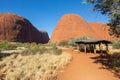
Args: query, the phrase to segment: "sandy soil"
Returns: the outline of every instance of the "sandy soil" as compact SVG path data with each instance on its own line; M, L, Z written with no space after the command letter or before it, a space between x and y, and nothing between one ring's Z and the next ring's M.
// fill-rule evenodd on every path
M72 54L73 58L73 59L69 65L64 69L58 73L58 80L120 80L120 78L117 77L119 76L116 76L114 72L105 68L102 67L104 67L103 65L99 63L95 63L95 59L91 59L94 57L98 56L98 54L89 54L81 53L74 51L71 49L65 49L64 51L68 52L68 53Z

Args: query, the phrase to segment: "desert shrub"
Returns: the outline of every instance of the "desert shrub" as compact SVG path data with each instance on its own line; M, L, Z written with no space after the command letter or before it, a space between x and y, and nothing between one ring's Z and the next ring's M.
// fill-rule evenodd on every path
M32 43L28 49L32 50L36 50L40 48L39 47L38 45L34 45Z
M120 49L120 40L113 41L113 45L112 43L113 48L118 49Z
M42 46L38 45L33 45L35 46L32 46L28 48L21 53L23 56L32 55L39 54L37 53L42 54L48 51L48 49L44 46L40 45Z
M26 43L16 42L17 46L21 47L30 48L30 49L36 46L37 46L41 45L34 42L30 43Z
M66 46L67 48L68 44L68 41L62 41L57 45L62 46Z
M58 55L62 54L62 50L61 49L57 49L54 53Z
M11 54L6 54L0 53L0 58L6 57L10 55Z
M4 42L0 42L0 49L6 49L7 45L8 45L8 41L2 41Z
M20 45L21 47L30 48L31 46L31 44L29 43L21 43Z
M120 73L120 53L115 53L111 55L110 58L108 58L107 66L113 69L117 72ZM119 73L119 75L120 75L120 74Z
M62 54L62 50L57 48L50 48L46 51L48 51L48 53L58 55Z
M111 62L111 66L114 67L120 67L120 53L114 53L113 55L112 53L112 57L111 60L112 58Z
M32 46L36 46L38 44L34 42L33 42L29 44Z
M32 50L37 49L41 46L43 46L43 44L38 44L34 42L30 43L22 43L18 42L16 43L18 47L24 47Z
M68 41L68 44L71 46L75 46L78 45L74 42L81 40L87 40L91 39L91 38L83 36L84 37L79 37Z
M41 46L35 45L37 46L33 46L33 47L26 50L21 53L23 56L31 55L40 54L46 54L46 53L50 54L54 54L58 55L62 53L62 50L57 48L58 47L54 47L46 48L46 47L42 45Z
M48 49L46 47L42 46L41 46L38 51L39 51L40 54L48 53Z
M57 44L52 42L53 43L50 43L51 48L50 48L46 51L48 51L48 53L57 54L58 55L62 53L62 50L60 49L58 49ZM49 51L50 51L51 52L49 52Z
M9 50L16 49L17 48L17 44L16 43L12 43L7 41L4 41L0 43L0 49L4 49L2 50L9 49Z
M9 43L6 47L7 50L12 50L17 48L17 46L18 45Z
M57 48L57 44L53 42L50 42L49 45L53 48Z

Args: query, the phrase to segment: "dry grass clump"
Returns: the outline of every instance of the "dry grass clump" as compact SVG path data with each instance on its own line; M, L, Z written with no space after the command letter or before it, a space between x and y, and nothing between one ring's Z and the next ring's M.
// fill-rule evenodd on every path
M40 54L28 55L24 56L20 54L14 54L4 58L0 60L0 80L56 80L57 78L57 72L58 72L60 68L64 67L71 59L71 55L63 52L63 53L59 55L46 53L42 54Z

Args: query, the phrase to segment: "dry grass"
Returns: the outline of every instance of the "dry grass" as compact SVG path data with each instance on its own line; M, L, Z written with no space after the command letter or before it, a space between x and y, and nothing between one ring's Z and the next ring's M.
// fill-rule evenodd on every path
M42 54L38 54L32 55L23 56L20 54L14 54L10 56L6 57L1 60L0 61L0 80L56 80L57 78L57 73L59 70L59 69L63 67L70 62L71 58L71 55L63 52L62 54L58 55L46 53Z
M109 54L120 53L120 49L109 49Z

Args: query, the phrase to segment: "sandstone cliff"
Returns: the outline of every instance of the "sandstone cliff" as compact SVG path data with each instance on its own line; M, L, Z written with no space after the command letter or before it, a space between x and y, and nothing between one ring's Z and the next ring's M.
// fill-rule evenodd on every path
M111 37L108 33L109 26L105 25L107 24L99 23L89 23L84 20L81 16L74 14L67 14L63 16L58 23L55 28L52 34L51 39L50 41L58 43L62 41L70 40L70 39L82 36L87 36L93 38L97 38L102 39L100 38L105 39L111 39L109 40L113 39L112 36Z
M42 39L42 35L43 37L42 33L39 32L30 22L31 21L29 21L23 17L16 15L17 14L0 13L0 41L6 40L8 41L23 42L33 42L42 43L46 43L47 41Z
M116 38L114 37L109 35L109 28L110 28L107 24L95 22L89 22L89 24L92 30L94 30L95 33L93 33L97 35L98 36L94 38L101 38L99 39L103 38L102 39L114 40Z
M42 36L41 37L43 43L46 43L50 40L47 32L42 30L39 30L39 32L40 32Z

